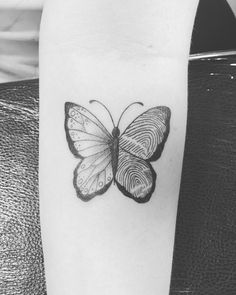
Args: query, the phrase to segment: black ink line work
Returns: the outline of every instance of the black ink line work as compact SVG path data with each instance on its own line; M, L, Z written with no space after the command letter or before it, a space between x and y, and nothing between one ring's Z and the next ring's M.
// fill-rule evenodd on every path
M111 134L103 125L92 113L85 108L76 104L69 102L65 102L65 129L67 141L70 149L74 156L80 159L79 163L74 171L74 186L77 193L78 197L84 201L90 201L93 197L105 193L113 182L124 195L140 203L148 202L155 188L156 178L156 174L150 162L155 161L160 157L169 133L170 119L171 113L169 108L165 106L160 106L152 108L143 113L133 120L121 135L119 125L122 116L129 107L134 104L144 105L139 102L132 103L123 111L116 127L110 112L104 104L96 100L91 100L90 103L96 102L103 106L107 111L112 121L114 127Z

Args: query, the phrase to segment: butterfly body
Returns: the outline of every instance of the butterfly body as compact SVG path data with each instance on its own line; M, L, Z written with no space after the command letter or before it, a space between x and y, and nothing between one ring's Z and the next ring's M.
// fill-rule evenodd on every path
M155 161L160 157L169 133L170 109L164 106L151 108L134 119L125 130L121 133L118 127L120 119L117 124L110 133L98 119L89 111L85 108L73 103L67 102L65 105L65 128L67 141L70 149L76 158L80 159L78 164L74 172L74 185L78 197L84 201L88 201L98 195L104 194L110 186L113 181L124 195L140 203L147 202L151 197L155 189L156 179L156 174L150 162Z
M118 164L119 146L119 139L120 131L118 127L114 127L112 131L112 138L110 147L111 151L112 164L112 168L114 179L114 184L115 182L115 177L117 170Z

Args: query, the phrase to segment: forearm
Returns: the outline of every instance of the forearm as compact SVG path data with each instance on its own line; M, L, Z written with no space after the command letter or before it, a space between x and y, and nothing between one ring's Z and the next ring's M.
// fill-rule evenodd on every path
M187 63L191 32L197 1L150 1L127 1L123 3L119 1L70 1L65 4L61 1L47 1L41 29L40 71L40 193L42 231L48 289L48 295L101 294L136 294L168 294L173 246L175 224L185 133L187 101ZM149 202L140 204L127 197L113 184L102 194L95 196L91 201L84 203L77 195L73 181L73 172L78 162L69 149L64 128L64 105L67 100L87 108L98 118L111 133L112 125L105 111L97 105L88 103L93 99L99 99L110 111L116 124L126 106L135 101L143 102L144 107L134 106L123 118L119 127L122 132L137 116L153 107L166 106L171 109L170 131L160 158L150 163L156 172L156 186Z

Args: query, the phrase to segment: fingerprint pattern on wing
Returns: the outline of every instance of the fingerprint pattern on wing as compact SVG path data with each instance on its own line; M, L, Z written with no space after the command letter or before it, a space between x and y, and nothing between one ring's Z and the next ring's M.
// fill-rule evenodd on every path
M132 198L138 202L146 202L150 197L155 187L155 183L156 175L153 169L150 164L146 161L142 159L136 157L127 152L120 148L119 153L119 160L118 167L115 179L118 186L121 191L127 196Z
M161 144L168 134L169 128L170 111L168 107L156 107L150 109L139 116L129 125L119 139L120 147L125 150L138 157L146 160L151 158L157 149L160 144Z

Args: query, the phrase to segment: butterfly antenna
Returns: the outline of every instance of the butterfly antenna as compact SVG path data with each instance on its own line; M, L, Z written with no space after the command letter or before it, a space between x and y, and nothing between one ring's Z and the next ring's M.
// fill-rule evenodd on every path
M118 121L117 126L118 128L121 119L124 114L127 110L129 108L133 105L135 104L139 104L139 105L143 106L145 105L141 102L134 102L132 103L125 108L123 112L122 112Z
M102 103L100 101L96 100L90 100L89 103L94 103L95 102L103 106L107 111L110 117L114 127L115 127L115 124L111 114L107 107Z

